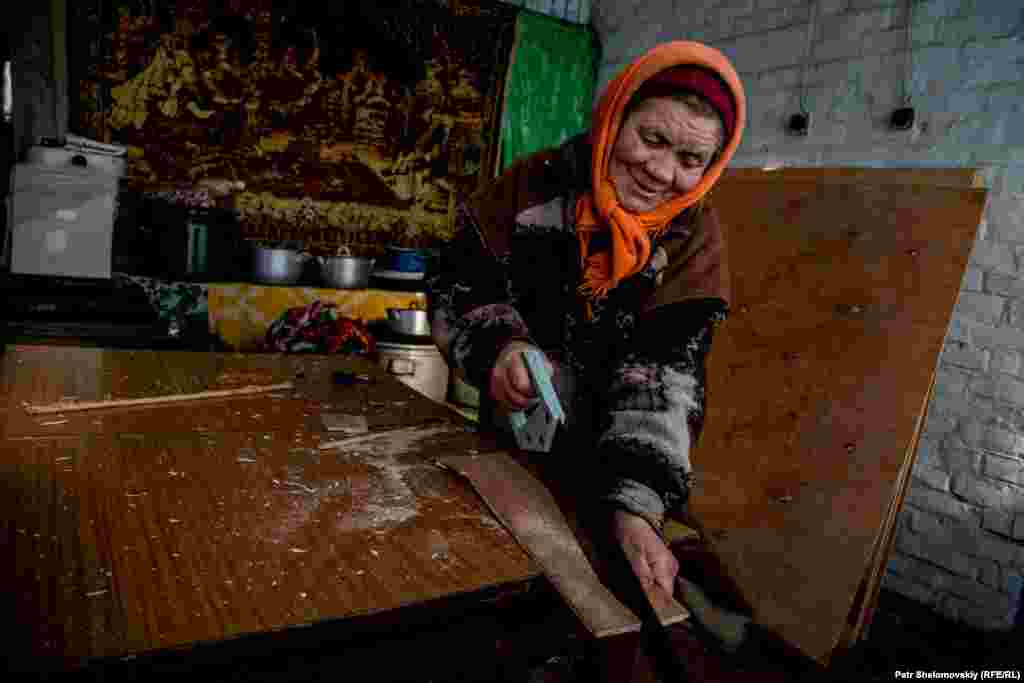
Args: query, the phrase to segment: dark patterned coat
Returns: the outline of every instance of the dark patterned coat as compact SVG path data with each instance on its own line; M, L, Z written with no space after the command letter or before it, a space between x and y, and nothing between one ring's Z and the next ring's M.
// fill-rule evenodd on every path
M435 340L451 365L486 397L490 373L502 347L512 339L528 340L546 352L562 373L575 379L573 396L561 398L571 406L569 428L556 439L555 451L574 460L573 470L585 474L592 495L643 516L660 528L666 511L684 504L694 477L689 454L702 429L705 401L705 360L715 326L728 312L728 282L722 236L713 211L706 203L687 210L652 244L651 257L641 272L624 280L604 298L593 302L590 317L577 290L583 276L573 218L576 198L590 186L590 145L582 135L557 148L515 163L497 181L458 206L456 235L443 253L438 274L428 280L428 298ZM491 421L489 404L481 407L482 423ZM593 250L601 248L595 236Z

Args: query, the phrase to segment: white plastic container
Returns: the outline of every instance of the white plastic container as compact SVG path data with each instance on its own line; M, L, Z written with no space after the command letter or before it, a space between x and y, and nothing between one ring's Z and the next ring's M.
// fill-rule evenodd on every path
M33 147L28 151L28 162L14 166L10 205L11 245L11 271L15 273L74 277L107 278L111 277L113 231L118 183L124 169L124 159L103 155L83 154L58 148ZM85 166L73 164L75 156L85 160Z

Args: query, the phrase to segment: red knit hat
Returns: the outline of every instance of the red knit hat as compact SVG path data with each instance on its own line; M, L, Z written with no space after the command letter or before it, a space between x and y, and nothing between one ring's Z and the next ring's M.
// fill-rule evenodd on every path
M638 103L651 97L679 95L684 92L690 92L699 95L709 102L719 115L724 128L724 139L728 140L731 136L735 125L735 108L732 95L728 87L719 76L710 70L698 66L682 65L662 70L645 82L633 95L632 102Z

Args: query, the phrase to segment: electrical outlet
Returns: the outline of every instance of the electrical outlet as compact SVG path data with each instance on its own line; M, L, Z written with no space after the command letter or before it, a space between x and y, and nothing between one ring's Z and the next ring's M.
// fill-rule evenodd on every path
M889 125L890 129L901 131L909 130L913 127L915 120L915 112L914 108L909 106L895 109L892 113L890 118Z
M787 125L787 129L791 134L801 136L807 136L811 122L811 116L809 112L800 112L792 115L789 119Z

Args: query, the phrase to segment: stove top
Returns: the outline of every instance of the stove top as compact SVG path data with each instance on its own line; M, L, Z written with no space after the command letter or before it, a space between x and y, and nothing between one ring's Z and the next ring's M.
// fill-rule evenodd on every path
M6 303L5 318L9 320L31 320L73 322L113 322L156 323L159 318L142 288L132 286L122 286L111 280L74 279L39 276L9 275L0 280L0 291Z

